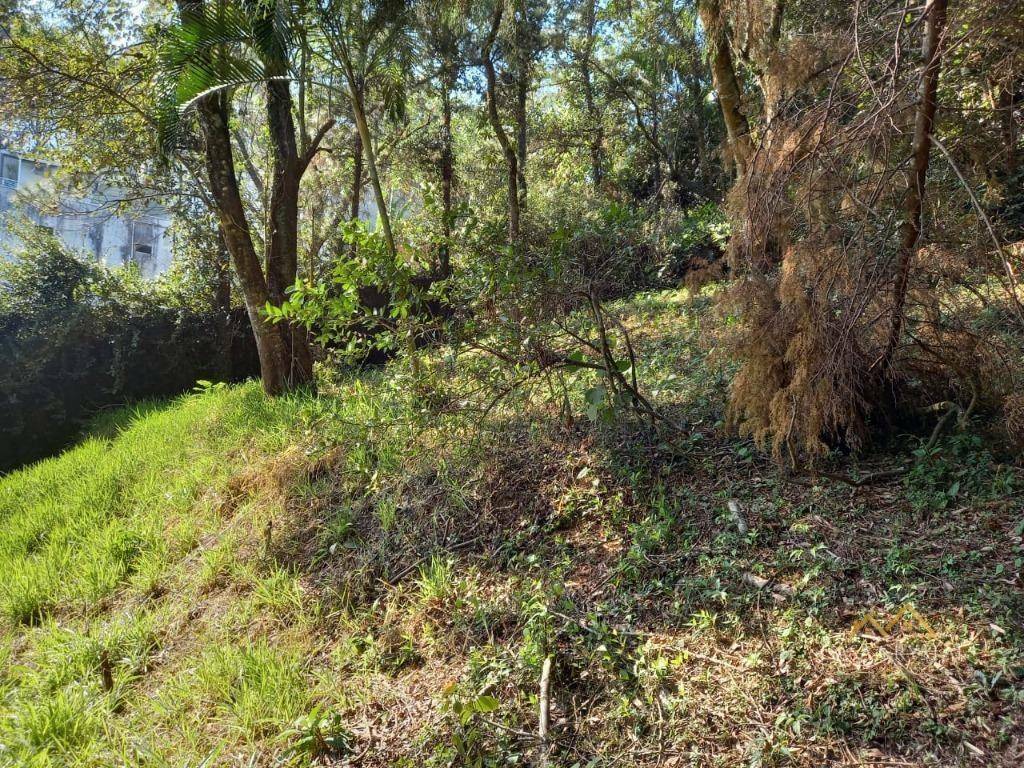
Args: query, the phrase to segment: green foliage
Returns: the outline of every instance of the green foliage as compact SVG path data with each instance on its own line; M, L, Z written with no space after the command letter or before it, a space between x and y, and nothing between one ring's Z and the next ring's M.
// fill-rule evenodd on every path
M980 436L971 432L962 432L941 440L926 454L924 447L915 450L914 455L917 460L905 480L909 500L916 510L935 512L946 509L958 503L959 499L972 497L1005 498L1016 493L1013 474L998 464Z
M12 622L39 623L55 610L88 610L124 586L147 556L159 556L175 546L174 536L168 541L164 527L168 515L188 509L204 483L227 472L217 450L288 412L288 403L265 403L251 386L238 390L188 396L171 412L158 413L124 425L113 447L100 439L89 440L63 457L48 460L4 478L0 498L0 613ZM211 430L202 441L195 438L198 429ZM126 518L123 505L135 514ZM188 538L187 527L179 533Z
M492 752L482 730L475 721L479 718L495 712L499 709L500 703L497 698L486 694L464 699L452 694L447 703L457 722L456 728L451 735L451 743L459 764L475 768L481 768L494 764Z
M243 442L270 451L281 449L298 418L299 403L286 399L268 401L254 385L189 395L163 408L128 410L111 419L109 436L88 441L62 455L5 476L0 483L0 693L11 716L0 719L0 741L14 765L108 765L121 761L111 751L111 725L137 695L168 640L165 611L151 602L175 581L171 567L195 548L199 532L217 533L222 518L203 496L240 468L244 458L224 458ZM297 718L309 706L304 683L297 683L300 668L291 656L258 646L243 651L227 650L205 659L201 671L214 709L246 733L265 733ZM254 590L256 604L269 611L295 610L294 582L281 571L259 582ZM31 638L14 666L3 654L12 632ZM128 598L135 608L108 614L109 605ZM189 688L197 684L194 672L186 677Z
M417 323L417 313L422 311L431 289L418 287L414 280L414 265L402 257L393 259L380 230L370 231L362 221L357 220L343 225L339 236L355 256L340 255L334 262L325 278L315 283L300 279L290 290L288 300L278 307L268 304L263 308L266 315L274 324L287 320L301 324L313 332L320 343L332 349L345 360L360 360L375 352L392 352L406 344L409 333L418 333L409 326Z
M455 595L456 585L454 574L454 562L434 555L426 566L421 566L418 584L421 596L426 601L444 601Z
M310 713L298 719L281 734L281 740L291 744L285 754L285 758L302 758L313 762L332 757L342 757L351 752L352 734L346 728L342 716L336 712L327 712L319 707L315 707Z
M302 674L302 662L296 655L261 642L253 645L225 646L212 649L203 656L195 673L197 691L212 706L217 717L222 719L231 727L239 729L247 738L260 739L279 732L290 723L294 723L309 708L309 691Z
M423 351L425 369L437 366L462 410L432 411L413 395L408 371L395 365L325 378L318 392L266 399L255 385L204 388L172 403L110 415L101 438L0 480L0 585L10 585L0 622L0 739L12 764L101 768L112 765L191 765L249 755L296 768L361 758L409 766L526 764L536 755L537 683L545 658L552 658L552 764L561 759L571 726L580 752L645 760L652 738L722 755L722 764L817 765L836 746L867 750L886 739L909 745L938 764L955 761L960 742L937 739L929 705L951 700L940 724L995 754L1012 742L1013 724L1001 715L1021 703L1017 542L1022 524L1012 487L964 480L954 514L924 519L899 481L856 495L823 479L815 488L778 482L708 425L683 461L652 444L643 425L564 425L543 391L517 392L487 413L474 407L471 372L492 364L469 355L461 368L445 368L451 349ZM710 324L710 298L678 291L649 294L610 306L629 327L645 327L637 364L653 398L713 417L725 394L708 370L678 370L682 355L703 369L704 355L693 353ZM875 643L849 637L848 615L877 600L896 605L912 598L936 629L935 639L906 634ZM746 583L747 572L794 588L787 597ZM738 497L750 531L740 537L725 504ZM582 398L595 373L572 371L571 397ZM983 447L967 442L948 458L951 472ZM41 607L13 609L22 594ZM764 728L743 730L753 715Z
M214 92L262 82L286 75L291 37L296 28L293 5L267 2L251 3L219 3L214 10L199 5L183 15L181 23L164 29L159 41L158 66L159 77L158 90L160 95L157 107L160 145L165 153L172 154L180 140L180 116L203 97Z
M132 269L110 270L80 258L49 233L22 231L23 245L12 261L0 260L0 347L7 363L0 375L0 470L62 448L100 407L188 391L198 379L238 380L258 370L249 326L243 317L196 311L178 304L172 287L144 282Z

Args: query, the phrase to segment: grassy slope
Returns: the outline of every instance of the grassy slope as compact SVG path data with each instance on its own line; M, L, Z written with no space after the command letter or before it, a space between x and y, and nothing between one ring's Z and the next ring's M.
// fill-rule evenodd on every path
M705 300L671 293L638 298L618 308L638 333L648 389L659 403L697 422L687 455L675 455L630 422L597 429L523 394L481 415L466 404L471 382L452 377L441 359L432 362L442 386L425 412L395 371L337 383L320 397L265 401L254 385L217 390L109 419L100 437L0 481L0 765L148 766L309 764L412 765L506 765L538 760L536 693L543 658L553 658L551 763L561 765L1019 765L1024 751L1024 608L1020 579L1023 516L1019 470L1000 466L965 437L949 441L930 468L907 481L863 489L784 484L747 444L719 434L724 374L708 361L710 326ZM910 600L927 619L933 634L908 630L888 639L850 636L849 627L865 607L892 608ZM728 499L737 499L750 531L740 535L728 511Z

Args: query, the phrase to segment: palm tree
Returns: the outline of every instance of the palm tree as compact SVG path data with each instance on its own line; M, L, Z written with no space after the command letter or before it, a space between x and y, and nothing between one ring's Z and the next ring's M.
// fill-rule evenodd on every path
M159 51L161 106L159 120L162 147L168 153L178 150L179 127L184 116L194 113L203 138L207 180L226 245L240 282L259 351L262 383L267 394L277 394L312 381L312 358L306 330L288 323L270 324L264 308L282 304L297 275L298 196L302 176L334 121L326 121L312 138L297 140L290 84L294 77L291 66L295 30L304 22L296 8L281 0L219 0L213 5L201 0L177 0L179 21L166 32ZM259 83L265 86L266 124L274 156L270 192L270 224L262 260L257 253L236 174L229 126L232 113L232 96L240 86Z

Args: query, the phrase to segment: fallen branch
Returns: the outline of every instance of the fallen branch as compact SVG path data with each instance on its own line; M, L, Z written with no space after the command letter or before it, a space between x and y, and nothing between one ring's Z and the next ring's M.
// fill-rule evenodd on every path
M549 759L549 752L548 737L550 714L550 701L549 694L552 657L548 655L543 662L539 687L539 722L538 733L541 743L540 766L547 766Z

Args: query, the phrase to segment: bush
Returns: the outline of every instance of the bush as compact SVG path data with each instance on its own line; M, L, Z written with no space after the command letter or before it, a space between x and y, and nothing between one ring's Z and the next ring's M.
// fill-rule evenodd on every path
M160 288L144 283L137 273L127 270L112 271L74 256L54 236L39 232L26 235L24 247L13 262L0 261L0 351L6 364L0 373L0 472L57 451L78 434L85 422L101 408L143 399L170 396L189 390L198 379L241 380L259 372L250 326L244 314L207 312L186 308L162 297Z

